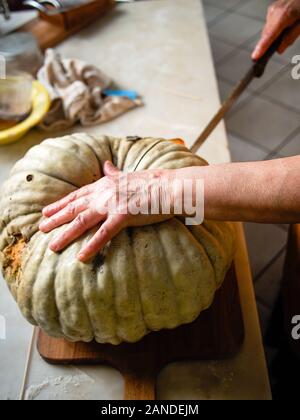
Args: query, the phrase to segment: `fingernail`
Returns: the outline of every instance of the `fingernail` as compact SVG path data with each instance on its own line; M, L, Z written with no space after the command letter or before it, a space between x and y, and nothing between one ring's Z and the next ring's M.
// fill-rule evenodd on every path
M51 210L52 210L51 206L49 206L45 207L42 211L43 214L46 218L50 213L51 215Z
M47 226L47 222L43 221L45 222L41 222L39 226L39 230L43 231L44 233L45 231Z
M85 262L85 258L84 254L80 253L77 255L77 257L81 262Z
M54 252L60 251L59 250L59 243L55 241L54 241L50 243L50 249Z
M256 48L253 53L252 56L253 59L256 59L258 56L259 52L259 48Z

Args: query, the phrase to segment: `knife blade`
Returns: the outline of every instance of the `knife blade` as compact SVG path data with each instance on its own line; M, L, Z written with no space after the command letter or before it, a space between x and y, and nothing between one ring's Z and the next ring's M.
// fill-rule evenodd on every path
M221 107L199 136L191 147L191 151L195 154L198 150L231 109L252 81L253 79L262 77L264 73L268 63L272 57L278 49L282 42L288 30L285 30L274 42L262 58L257 61L253 61L249 69L245 75L241 80L234 88L230 94Z

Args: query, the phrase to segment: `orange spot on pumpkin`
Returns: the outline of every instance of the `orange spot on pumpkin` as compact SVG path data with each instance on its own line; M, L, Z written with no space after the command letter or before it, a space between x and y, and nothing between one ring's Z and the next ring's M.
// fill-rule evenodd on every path
M184 145L185 147L185 141L179 138L175 138L177 139L172 139L168 140L170 141L177 144Z

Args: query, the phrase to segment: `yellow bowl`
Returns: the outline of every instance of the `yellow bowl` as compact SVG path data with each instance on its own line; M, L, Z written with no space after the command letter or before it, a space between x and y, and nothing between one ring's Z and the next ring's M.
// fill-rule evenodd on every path
M51 102L50 97L46 88L38 81L33 81L32 106L32 110L29 116L25 120L18 124L14 126L4 130L0 131L0 146L8 144L15 142L21 138L32 128L38 124L47 113L50 107Z

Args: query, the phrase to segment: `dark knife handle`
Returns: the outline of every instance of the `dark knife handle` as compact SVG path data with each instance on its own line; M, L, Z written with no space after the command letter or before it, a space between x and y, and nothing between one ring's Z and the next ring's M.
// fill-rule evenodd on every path
M265 71L267 65L270 60L274 54L275 54L282 43L285 37L291 28L287 28L289 29L284 30L281 34L273 43L269 48L263 57L261 57L258 61L254 61L253 67L253 71L254 77L258 78L262 77ZM298 21L297 24L299 23Z

